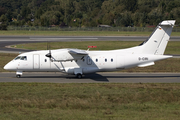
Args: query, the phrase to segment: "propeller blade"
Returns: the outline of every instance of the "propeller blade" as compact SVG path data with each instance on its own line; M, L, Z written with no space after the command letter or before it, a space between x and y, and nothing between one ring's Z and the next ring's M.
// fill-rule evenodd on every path
M44 56L49 57L51 62L53 62L51 52L49 42L47 42L47 50L49 50L49 53Z
M49 53L44 56L51 58L51 56L52 58L51 53Z

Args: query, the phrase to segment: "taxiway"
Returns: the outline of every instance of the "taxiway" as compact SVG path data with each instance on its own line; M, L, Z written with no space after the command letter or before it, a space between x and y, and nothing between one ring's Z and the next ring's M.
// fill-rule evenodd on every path
M180 73L128 73L110 72L104 72L102 73L85 75L82 79L78 79L74 76L61 73L48 72L40 73L27 73L25 72L21 78L17 78L15 77L15 73L0 73L0 82L29 82L48 83L180 83Z

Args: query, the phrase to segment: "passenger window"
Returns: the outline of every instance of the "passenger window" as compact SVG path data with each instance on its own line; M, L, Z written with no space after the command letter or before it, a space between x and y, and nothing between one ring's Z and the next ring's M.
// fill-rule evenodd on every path
M105 59L105 62L107 62L107 59Z
M96 59L96 62L98 62L98 59Z
M111 59L111 62L113 62L113 59Z
M47 62L47 59L45 59L45 62Z

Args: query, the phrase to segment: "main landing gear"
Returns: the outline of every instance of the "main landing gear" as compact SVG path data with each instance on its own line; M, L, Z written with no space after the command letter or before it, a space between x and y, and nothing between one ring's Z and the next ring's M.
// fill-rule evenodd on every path
M79 73L75 76L79 79L83 78L82 77L82 74L80 73Z
M82 73L82 68L74 68L74 73L78 79L81 79L82 77L83 71Z

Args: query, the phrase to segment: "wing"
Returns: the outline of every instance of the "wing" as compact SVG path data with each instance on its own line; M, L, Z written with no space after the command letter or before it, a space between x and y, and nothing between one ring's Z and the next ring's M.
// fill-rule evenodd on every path
M68 52L72 55L75 60L83 59L87 54L88 56L88 54L85 50L73 49L69 49L69 51Z
M88 55L88 53L86 51L77 49L69 49L69 51L68 52L73 55L77 55L78 57L78 55L83 56Z
M50 61L63 62L75 60L81 60L87 55L89 54L84 50L76 49L60 49L58 50L51 50L53 51L49 53L44 56L51 58L50 59L52 60Z

